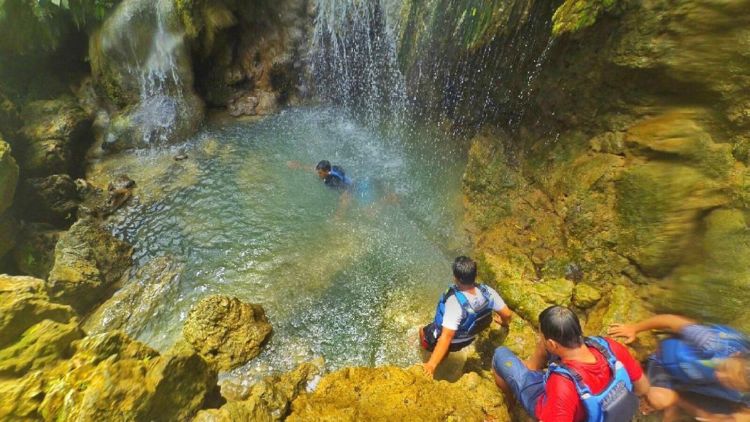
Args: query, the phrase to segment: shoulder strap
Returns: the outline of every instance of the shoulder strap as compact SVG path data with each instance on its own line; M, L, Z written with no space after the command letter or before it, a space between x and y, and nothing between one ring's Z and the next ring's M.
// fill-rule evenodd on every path
M464 310L469 311L473 311L465 295L459 290L454 287L452 287L453 293L455 296L459 304Z
M591 337L586 337L584 340L586 345L594 348L602 354L607 361L610 368L614 374L617 361L616 357L612 351L608 343L604 338L597 336L593 336Z
M581 375L574 369L568 367L561 363L550 363L547 373L545 376L545 384L548 377L553 373L566 377L572 381L580 397L582 397L587 394L590 395L592 394L588 386L584 383Z
M493 305L492 295L491 295L488 287L484 284L478 284L477 286L480 291L489 305Z

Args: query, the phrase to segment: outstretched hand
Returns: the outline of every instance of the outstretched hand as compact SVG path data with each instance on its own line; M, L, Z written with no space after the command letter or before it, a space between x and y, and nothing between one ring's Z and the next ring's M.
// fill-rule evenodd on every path
M624 338L623 343L628 344L633 343L636 339L636 335L637 333L633 325L624 324L620 323L612 323L609 328L607 334L614 337L619 337Z
M422 364L422 365L425 375L429 376L430 378L434 377L435 367L434 365L428 362L427 362Z

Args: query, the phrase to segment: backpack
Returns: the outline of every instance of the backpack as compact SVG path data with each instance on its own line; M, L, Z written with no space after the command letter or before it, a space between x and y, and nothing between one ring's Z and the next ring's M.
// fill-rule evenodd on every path
M593 394L581 377L574 369L570 368L559 362L550 363L549 369L545 375L545 383L551 374L555 373L567 377L573 382L586 411L587 417L586 422L624 422L631 421L637 412L639 401L633 390L633 386L629 376L623 364L614 356L609 345L606 340L600 337L586 337L585 344L598 350L605 358L612 374L612 379L606 387L598 394Z
M473 308L464 294L454 285L450 287L441 297L436 310L434 322L434 326L440 331L445 311L445 303L449 297L455 296L462 309L462 319L454 337L452 343L456 344L460 343L462 347L468 345L478 333L488 327L492 323L493 301L487 286L478 283L477 288L485 299L484 305L478 309Z

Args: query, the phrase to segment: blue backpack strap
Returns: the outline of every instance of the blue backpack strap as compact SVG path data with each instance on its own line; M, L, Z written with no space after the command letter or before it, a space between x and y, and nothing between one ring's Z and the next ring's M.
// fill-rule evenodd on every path
M571 368L570 368L559 362L554 362L549 364L548 371L545 373L544 380L545 385L550 375L554 373L566 377L572 381L576 389L579 396L582 397L585 395L591 395L591 392L587 385L583 382L583 378L578 372Z
M477 288L478 287L483 296L487 302L490 308L493 308L494 302L487 286L483 284L478 284Z
M585 337L585 344L592 347L596 349L604 356L613 372L613 374L617 361L617 359L612 351L610 346L608 342L603 338L598 336L594 336L590 337Z

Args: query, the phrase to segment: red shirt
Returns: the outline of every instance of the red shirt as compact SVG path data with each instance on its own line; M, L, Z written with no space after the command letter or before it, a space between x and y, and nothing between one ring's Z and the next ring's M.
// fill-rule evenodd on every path
M576 422L585 420L586 412L573 382L568 378L559 374L551 374L545 387L545 392L537 402L535 412L539 420L546 422ZM576 361L567 360L563 361L566 366L576 370L581 376L584 382L595 395L601 392L609 383L612 379L613 375L606 360L602 354L594 348L589 347L597 362L588 364ZM640 364L633 358L624 346L609 338L605 338L615 356L624 366L632 382L637 382L643 374Z

